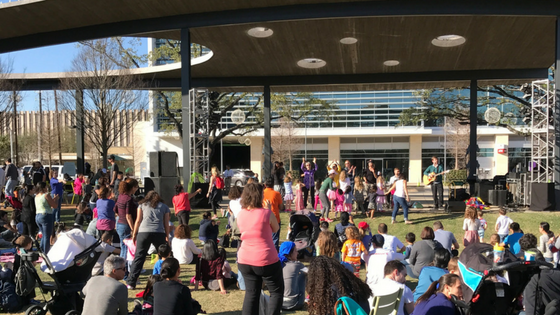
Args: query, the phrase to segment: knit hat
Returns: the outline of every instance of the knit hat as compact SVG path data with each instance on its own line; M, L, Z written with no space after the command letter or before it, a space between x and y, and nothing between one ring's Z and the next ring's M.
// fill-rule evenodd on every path
M372 236L372 238L371 242L377 247L378 247L382 248L384 244L384 237L380 234L376 234Z
M287 255L290 255L291 251L295 248L295 243L290 241L286 241L288 242L283 242L280 247L279 250L278 256L280 261L282 264L283 266L288 260Z

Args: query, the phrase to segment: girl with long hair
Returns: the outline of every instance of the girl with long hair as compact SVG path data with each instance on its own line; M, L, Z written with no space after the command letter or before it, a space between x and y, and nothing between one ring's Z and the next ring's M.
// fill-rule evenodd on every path
M345 296L351 298L359 304L368 315L370 307L368 303L368 299L372 294L371 290L368 285L359 278L355 276L341 264L334 259L326 256L318 256L309 264L308 281L306 290L309 295L308 309L309 315L328 315L333 314L334 305L339 298Z
M141 200L137 211L137 215L132 234L132 241L136 243L136 250L127 281L127 288L134 289L146 258L150 245L152 245L156 248L165 243L168 243L170 210L163 202L159 194L155 191L150 191L143 200Z
M174 256L178 260L180 264L187 264L196 263L198 257L202 252L194 243L191 237L192 232L190 226L183 224L181 224L176 228L174 237L172 240L172 249Z
M219 202L222 201L222 189L219 189L216 184L218 180L221 180L220 176L219 171L216 167L211 167L211 176L209 185L209 189L206 197L209 198L209 202L211 205L214 216L213 218L217 218L217 208L219 208Z
M222 247L220 250L214 240L209 239L204 245L202 252L202 256L196 266L195 281L195 290L198 290L199 282L200 280L206 289L217 290L217 288L212 280L216 280L219 286L220 294L227 294L225 287L223 271L224 263L226 259L226 252Z
M189 225L191 208L190 201L193 197L202 192L202 189L199 189L192 193L185 192L184 187L180 184L175 185L175 196L171 199L174 207L175 215L177 217L179 224Z
M361 212L361 214L365 214L366 212L365 205L364 207L365 196L367 192L363 183L361 176L355 176L354 179L354 189L353 194L357 207L356 206L357 211Z
M445 274L431 284L424 294L417 299L413 315L423 315L436 313L443 315L456 315L456 310L455 306L451 300L454 295L458 299L462 299L463 295L462 293L461 280L459 276L455 274Z
M336 235L330 230L320 232L320 233L316 242L316 256L325 256L336 259L338 261L340 261L340 248L338 245L338 241Z
M111 199L113 195L113 191L107 187L102 187L99 192L99 198L96 203L98 219L96 226L97 230L99 231L99 235L101 235L106 231L112 233L116 226L116 221L114 209L115 209L115 201Z
M465 208L465 218L463 224L463 229L465 232L463 242L465 247L475 243L479 243L478 231L480 227L480 222L477 216L477 212L475 208L470 206Z
M139 186L138 181L130 178L120 182L118 189L119 193L115 206L118 214L118 220L116 226L116 230L120 239L121 247L120 256L125 259L128 251L126 246L123 241L130 236L136 220L138 204L136 202L133 197Z
M548 243L550 239L554 239L554 233L550 230L550 226L548 222L541 222L539 226L539 231L541 234L539 238L539 243L538 248L541 252L542 253L545 260L545 261L549 262L553 262L553 254L551 250L549 248Z
M193 315L197 314L193 309L192 295L188 287L182 284L179 279L181 271L180 265L177 259L170 257L163 262L161 268L161 276L163 280L155 283L153 287L154 303L153 302L154 315Z

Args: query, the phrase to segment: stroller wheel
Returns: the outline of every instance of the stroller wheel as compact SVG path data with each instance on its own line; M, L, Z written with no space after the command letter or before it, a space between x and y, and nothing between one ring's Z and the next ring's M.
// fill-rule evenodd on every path
M25 313L25 315L46 315L47 311L43 309L43 307L39 305L34 305L27 309L27 310Z
M68 311L65 315L80 315L80 312L79 312L75 310L70 310L72 311Z

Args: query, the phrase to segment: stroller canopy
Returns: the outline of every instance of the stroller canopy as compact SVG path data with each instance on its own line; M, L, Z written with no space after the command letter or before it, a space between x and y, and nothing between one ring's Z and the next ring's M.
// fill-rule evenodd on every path
M492 268L494 254L492 245L484 243L475 243L466 247L460 255L458 264L460 273L462 280L463 297L465 301L470 301L474 293L485 275L484 272ZM509 250L505 250L502 262L506 263L518 260Z
M79 229L72 229L72 230L65 232L59 234L56 243L51 248L47 255L54 268L55 272L63 271L72 265L75 257L94 244L98 241L92 236ZM42 262L41 267L41 271L49 273L48 268L45 262Z

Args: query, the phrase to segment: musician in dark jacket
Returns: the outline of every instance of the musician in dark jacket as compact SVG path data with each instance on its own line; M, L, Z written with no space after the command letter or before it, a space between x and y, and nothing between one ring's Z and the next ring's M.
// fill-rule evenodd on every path
M439 207L443 207L443 188L442 175L440 174L444 172L443 166L438 163L438 159L435 155L431 159L433 164L426 168L423 174L429 177L434 174L436 174L435 179L431 184L432 192L434 203L434 210L438 210Z

